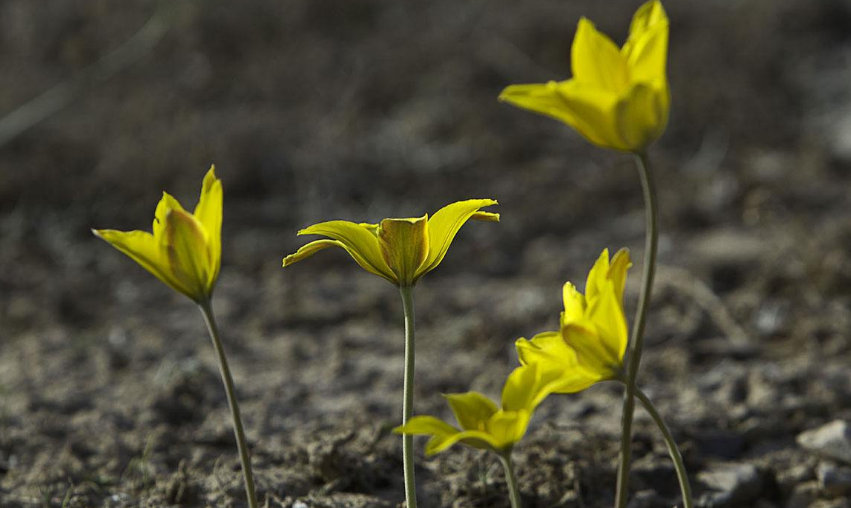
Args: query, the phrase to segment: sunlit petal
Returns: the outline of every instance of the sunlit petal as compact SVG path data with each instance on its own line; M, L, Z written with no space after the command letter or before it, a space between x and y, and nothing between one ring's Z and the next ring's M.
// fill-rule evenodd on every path
M444 395L447 401L460 426L464 430L484 430L484 423L494 414L499 410L495 404L488 398L477 392L467 392L465 393Z
M480 209L498 204L496 200L488 199L472 199L453 203L438 210L428 221L429 251L427 258L418 271L418 277L436 268L445 256L458 231L470 218L485 219L491 221L499 221L498 214L489 213L485 215L481 215Z
M428 216L424 216L416 219L383 219L377 232L381 255L389 268L393 273L398 283L404 286L409 286L413 284L421 273L420 268L426 260L429 254Z
M579 22L571 51L571 65L574 79L578 82L617 94L622 93L629 85L629 71L626 59L609 37L599 32L591 21L583 17Z

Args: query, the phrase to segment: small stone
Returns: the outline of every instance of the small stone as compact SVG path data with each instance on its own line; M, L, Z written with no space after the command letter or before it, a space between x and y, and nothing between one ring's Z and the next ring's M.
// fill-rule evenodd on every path
M847 464L851 464L851 429L846 421L836 420L818 428L806 431L798 435L797 442L804 449L817 453L822 456L840 461Z
M626 508L654 508L663 505L662 500L656 492L652 490L645 490L635 493Z
M817 471L817 476L821 490L825 494L829 497L839 497L851 493L851 469L839 467L837 465L827 462L823 462L819 464Z
M796 486L787 501L786 508L807 508L817 499L819 488L818 482L813 481L800 484Z
M697 479L713 492L702 495L699 505L709 508L718 508L738 505L746 503L758 497L762 489L762 477L758 469L750 464L729 463L715 467L707 471L698 474Z

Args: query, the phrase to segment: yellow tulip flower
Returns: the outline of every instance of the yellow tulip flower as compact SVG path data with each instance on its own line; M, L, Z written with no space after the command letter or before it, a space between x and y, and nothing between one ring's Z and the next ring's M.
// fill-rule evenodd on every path
M489 199L476 199L457 202L446 206L429 218L427 214L418 218L384 219L378 224L356 223L338 220L320 223L299 231L298 235L321 235L329 238L313 241L303 246L295 253L284 258L283 263L284 268L309 256L322 249L335 246L343 248L364 269L401 287L412 287L421 276L437 267L443 259L458 230L470 219L492 221L499 221L499 214L480 211L483 207L496 205L497 201Z
M474 448L491 450L501 454L509 453L511 448L522 439L526 432L530 418L535 408L546 396L544 381L535 365L517 367L508 377L503 388L501 408L481 393L472 392L444 395L461 429L432 416L415 416L404 425L394 429L395 433L410 435L428 435L432 437L425 446L425 453L430 456L443 451L458 442Z
M588 274L584 296L568 281L563 288L564 311L561 315L561 331L540 333L530 340L520 338L516 343L517 353L522 365L536 365L540 372L550 393L574 393L585 389L599 381L622 378L623 359L628 341L627 323L623 307L623 295L628 269L631 265L628 250L622 249L610 260L607 248L602 253Z
M215 168L211 167L204 178L199 202L192 214L188 213L174 197L165 192L157 207L153 224L153 233L142 231L93 230L94 234L131 258L170 287L197 302L209 301L220 271L221 257L221 235L223 192L221 181L215 176Z
M657 0L653 0L642 5L634 15L626 43L619 49L611 39L597 30L592 22L585 18L580 19L571 52L572 79L560 82L552 81L545 84L526 84L509 86L501 94L499 98L516 106L557 119L572 127L593 144L606 148L639 153L661 136L667 126L670 103L670 94L666 71L669 23L662 4Z

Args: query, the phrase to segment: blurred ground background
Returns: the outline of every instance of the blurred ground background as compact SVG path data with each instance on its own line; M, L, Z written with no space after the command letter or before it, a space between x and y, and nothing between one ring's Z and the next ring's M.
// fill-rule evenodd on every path
M378 0L180 1L169 4L165 37L134 64L0 147L0 507L245 506L227 408L202 320L189 303L89 233L89 228L146 229L164 188L193 207L204 172L214 162L225 186L224 262L215 302L239 391L262 499L271 507L393 507L402 501L400 440L388 432L398 420L402 375L402 315L395 288L359 269L343 252L326 251L285 271L280 259L303 243L294 232L313 222L338 218L374 222L386 216L416 216L466 197L497 197L502 224L471 223L462 230L441 267L418 284L417 413L449 416L440 393L476 389L495 396L515 363L513 340L557 327L562 282L580 281L602 248L629 247L637 264L627 291L627 306L634 308L643 253L643 213L638 179L629 157L593 148L564 126L495 101L504 85L569 77L569 50L577 20L585 14L620 44L639 1ZM661 268L649 323L641 382L665 414L682 447L702 507L845 507L851 487L851 405L849 286L851 282L851 2L844 0L667 1L671 31L669 70L674 105L667 133L652 150L661 198ZM0 5L0 116L77 75L130 39L157 9L152 2L1 0ZM617 386L598 386L581 395L548 399L515 455L526 507L596 508L612 505L621 394ZM493 457L459 448L417 463L422 507L507 507L504 479ZM656 431L638 410L632 507L670 507L679 501L675 478Z

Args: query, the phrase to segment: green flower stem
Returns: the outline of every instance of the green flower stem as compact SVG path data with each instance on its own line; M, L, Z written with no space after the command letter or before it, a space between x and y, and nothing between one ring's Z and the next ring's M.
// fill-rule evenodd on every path
M224 386L233 422L234 432L240 457L248 503L250 508L258 508L249 452L238 405L233 381L211 307L211 302L207 300L198 303L204 318L210 336L217 354L220 372Z
M521 508L521 502L516 477L510 455L510 451L503 453L497 453L504 470L508 487L511 506L513 508Z
M674 464L683 499L684 508L693 508L693 502L691 489L684 463L682 457L675 441L669 429L655 407L647 396L640 388L636 388L635 395L656 424L661 432L665 441L670 456Z
M630 468L633 414L635 405L636 381L640 363L644 331L655 271L658 242L658 221L657 198L648 158L646 153L636 153L635 158L641 181L644 196L646 223L646 241L642 283L635 320L630 341L631 346L627 368L626 389L624 400L622 418L622 431L615 506L619 508L626 508L628 493L628 479Z
M402 425L406 424L413 416L413 396L415 361L415 344L413 286L399 286L403 305L405 324L405 358L403 396L403 414ZM407 508L417 508L413 448L413 435L403 435L403 465L405 489Z

